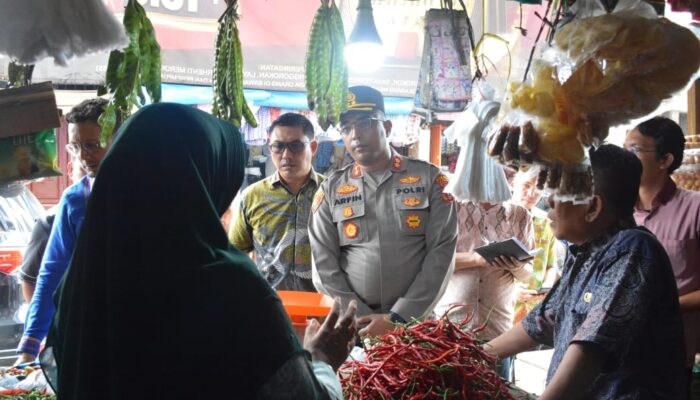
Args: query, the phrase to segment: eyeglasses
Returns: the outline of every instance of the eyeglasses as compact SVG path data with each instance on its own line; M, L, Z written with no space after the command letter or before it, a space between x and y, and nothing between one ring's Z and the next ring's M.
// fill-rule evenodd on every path
M66 150L70 153L74 155L78 155L80 150L87 154L92 154L103 148L100 142L92 142L90 143L70 143L66 145Z
M625 150L635 154L642 153L656 153L656 150L647 150L641 149L634 145L630 145L632 146L625 147Z
M372 126L374 122L383 121L383 120L377 118L369 117L365 117L356 120L352 122L346 124L342 124L340 128L340 133L345 136L350 135L354 130L364 131L369 130Z
M304 151L306 147L306 145L310 143L309 141L304 141L296 140L298 141L287 142L289 143L281 142L277 141L269 144L270 151L276 154L281 154L286 150L284 149L289 149L292 153L296 154L300 153Z

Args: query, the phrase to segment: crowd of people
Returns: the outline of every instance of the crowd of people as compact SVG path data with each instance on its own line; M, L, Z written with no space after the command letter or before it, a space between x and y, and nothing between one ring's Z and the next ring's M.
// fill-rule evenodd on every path
M622 148L607 143L589 151L594 181L594 196L584 204L555 201L536 188L537 170L520 170L512 179L513 200L504 203L460 202L444 191L449 179L435 165L399 155L387 142L393 125L386 117L382 94L367 86L351 86L339 130L354 163L325 177L314 171L311 161L317 147L312 123L299 114L286 113L270 124L268 143L276 173L240 191L246 165L244 144L238 129L201 111L174 104L148 105L125 122L109 149L101 145L98 119L105 102L93 99L76 106L67 118L73 124L68 143L75 170L86 172L63 194L37 271L37 256L22 274L28 285L36 282L17 362L34 361L48 334L42 360L56 359L57 373L52 382L61 399L124 398L208 398L224 387L234 388L241 398L343 398L335 371L362 337L382 335L399 323L444 315L459 321L469 317L468 329L486 325L479 335L486 350L498 358L497 370L504 379L513 380L513 355L543 345L555 349L542 399L688 398L691 366L700 338L700 195L677 188L670 177L683 158L683 130L668 118L656 117L630 131ZM318 291L336 298L331 314L321 323L312 320L301 345L274 290ZM475 251L478 246L515 237L537 254L530 261L500 256L489 263ZM226 233L219 218L231 207L233 219ZM130 373L148 368L149 379L135 383ZM36 226L46 236L46 224Z

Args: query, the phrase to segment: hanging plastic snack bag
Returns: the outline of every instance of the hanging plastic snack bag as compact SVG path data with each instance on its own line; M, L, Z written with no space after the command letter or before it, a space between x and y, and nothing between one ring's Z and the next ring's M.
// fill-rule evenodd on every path
M30 180L45 177L62 175L58 165L56 142L56 136L53 129L47 129L36 133L10 137L0 139L0 183L4 183L23 180Z

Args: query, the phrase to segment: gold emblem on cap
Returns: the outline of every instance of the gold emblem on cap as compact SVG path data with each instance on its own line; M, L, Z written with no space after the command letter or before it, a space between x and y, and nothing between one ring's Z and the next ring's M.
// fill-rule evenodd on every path
M347 95L348 109L352 108L356 103L356 95L353 93L349 91Z

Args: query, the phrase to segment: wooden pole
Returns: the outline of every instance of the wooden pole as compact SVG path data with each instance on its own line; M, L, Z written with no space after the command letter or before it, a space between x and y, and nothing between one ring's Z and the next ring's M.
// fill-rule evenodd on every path
M430 162L439 167L441 164L441 142L443 127L443 125L439 124L432 124L430 127Z
M688 127L688 135L696 135L700 134L700 79L697 79L692 85L688 91L688 107L687 111Z

